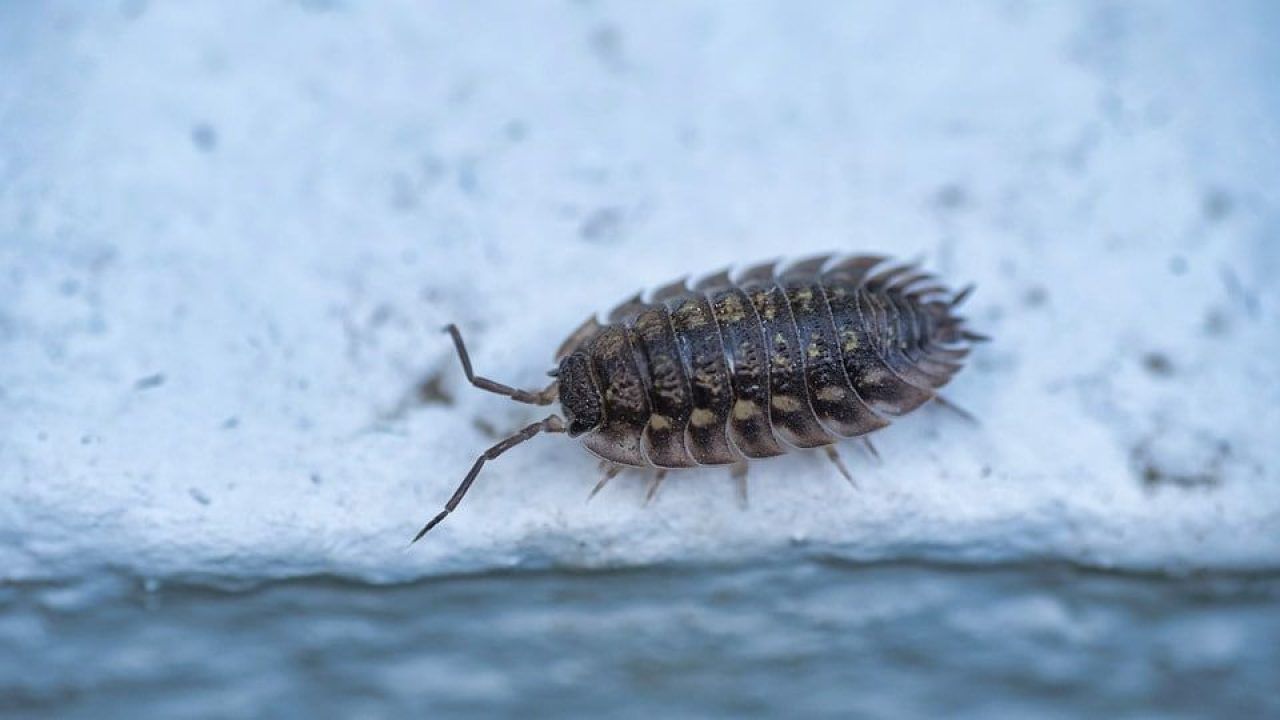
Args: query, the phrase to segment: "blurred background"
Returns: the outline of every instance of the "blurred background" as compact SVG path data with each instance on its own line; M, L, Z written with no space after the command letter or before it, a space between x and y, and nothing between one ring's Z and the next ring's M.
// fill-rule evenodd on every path
M13 2L0 3L0 715L7 717L401 717L408 716L815 717L1259 717L1280 715L1280 363L1280 249L1280 9L1271 2L592 2ZM451 519L411 549L406 541L442 505L477 454L537 412L467 387L441 325L460 324L479 372L518 386L540 387L559 341L585 318L642 288L732 265L835 251L918 258L956 286L975 281L971 324L992 336L948 390L981 424L922 409L877 435L883 463L846 448L860 490L853 492L822 458L800 453L752 466L750 507L741 508L725 471L674 474L647 507L643 475L623 474L587 505L597 463L566 437L540 437L492 464Z

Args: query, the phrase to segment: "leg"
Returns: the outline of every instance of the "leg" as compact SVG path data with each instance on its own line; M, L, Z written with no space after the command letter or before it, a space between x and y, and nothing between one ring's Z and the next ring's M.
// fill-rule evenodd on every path
M745 461L741 461L731 466L730 471L731 477L736 481L739 490L741 506L745 510L749 505L748 485L747 483L748 463Z
M861 436L861 440L868 453L875 459L877 463L882 463L882 457L874 445L868 437L864 435L865 436Z
M606 461L601 461L601 467L603 474L601 478L591 491L587 498L587 502L594 498L604 487L609 481L615 477L622 471L624 466Z
M934 401L940 406L949 410L975 425L981 424L974 415L940 395L936 395Z
M555 401L557 395L555 382L543 390L534 392L517 389L474 374L470 360L462 338L456 325L450 324L444 328L451 336L468 382L477 388L509 397L518 402L537 405L547 405Z
M855 490L859 489L858 485L840 457L834 445L825 445L824 449L828 457L842 475L850 484Z
M646 506L653 500L667 473L667 469L658 469L655 473L647 491L644 502Z
M454 510L462 499L486 462L496 458L513 447L522 443L543 432L559 433L565 430L563 420L557 416L553 415L530 425L486 450L475 462L446 505L444 509L425 525L412 540L411 544L416 542Z

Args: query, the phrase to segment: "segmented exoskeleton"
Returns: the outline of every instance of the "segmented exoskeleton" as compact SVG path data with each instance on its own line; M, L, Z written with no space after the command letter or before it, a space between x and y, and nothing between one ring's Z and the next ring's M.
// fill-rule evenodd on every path
M657 289L646 298L639 293L611 311L604 325L592 316L557 351L553 383L542 391L522 391L475 375L458 329L448 326L466 375L472 385L528 404L547 405L559 400L565 419L553 415L530 425L482 453L446 505L415 537L415 542L457 507L485 462L542 432L566 432L606 462L606 473L596 491L623 466L658 468L658 482L667 469L729 464L743 478L748 460L778 456L794 448L823 448L842 474L852 482L833 445L840 438L864 437L888 425L890 417L905 414L931 400L945 402L935 394L960 368L973 343L988 339L968 329L954 310L972 288L955 293L914 265L899 265L882 256L860 255L835 259L825 256L800 261L779 270L776 261L747 268L734 276L722 270L690 286L684 279Z

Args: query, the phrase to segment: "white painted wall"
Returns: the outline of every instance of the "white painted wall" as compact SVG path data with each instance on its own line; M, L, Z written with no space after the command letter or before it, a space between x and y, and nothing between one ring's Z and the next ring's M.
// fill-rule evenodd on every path
M201 574L237 579L333 572L383 580L517 564L582 566L760 558L797 543L850 558L1057 559L1099 566L1177 569L1280 566L1280 300L1274 288L1280 265L1280 94L1274 80L1277 14L1268 4L989 4L593 3L400 3L5 4L0 10L0 578L69 579L106 566L156 578ZM444 501L480 449L536 412L466 388L440 325L455 320L465 329L479 371L519 385L540 385L558 340L587 315L643 287L726 264L831 250L917 255L957 284L977 281L972 317L993 336L949 394L983 419L976 429L944 412L920 412L880 434L881 466L850 446L845 453L863 488L853 493L820 457L794 456L753 467L751 508L740 511L723 470L675 475L646 509L641 477L621 477L588 506L596 463L564 437L542 438L492 464L456 515L411 550L406 540ZM415 385L438 371L454 404L414 403Z

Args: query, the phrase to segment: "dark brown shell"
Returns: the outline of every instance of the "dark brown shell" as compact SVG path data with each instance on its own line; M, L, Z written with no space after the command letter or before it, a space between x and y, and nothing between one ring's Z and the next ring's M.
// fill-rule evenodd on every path
M606 460L629 466L675 468L730 464L782 454L790 448L814 448L887 427L890 417L909 412L928 401L960 368L974 338L952 310L961 297L915 266L896 264L881 256L860 255L834 260L827 256L799 262L779 271L774 263L747 268L734 277L722 270L691 287L683 280L658 288L646 299L638 294L611 311L604 326L590 319L559 349L557 360L578 352L586 356L604 410L601 423L581 438L588 449Z

